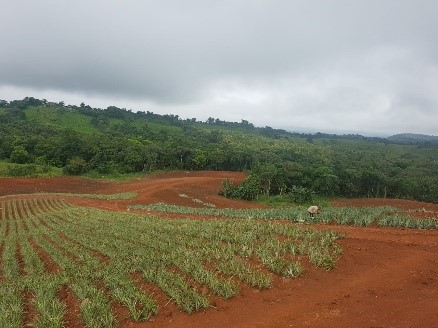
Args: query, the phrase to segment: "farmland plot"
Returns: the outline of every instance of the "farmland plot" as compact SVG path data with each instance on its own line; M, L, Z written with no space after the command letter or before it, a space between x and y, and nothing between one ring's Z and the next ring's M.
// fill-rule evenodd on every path
M267 220L276 219L288 220L294 222L299 222L304 218L309 223L329 223L345 225L350 225L366 227L374 224L383 227L396 227L418 229L438 229L438 217L432 217L417 219L412 218L409 212L402 212L398 209L390 206L356 207L341 207L325 208L322 213L312 218L308 217L306 208L302 206L287 208L257 209L206 208L197 208L160 203L155 204L141 205L142 204L132 205L129 208L140 210L157 211L167 213L177 213L234 218L257 219Z
M29 325L40 327L67 327L67 318L75 315L62 295L68 293L79 305L78 321L87 327L117 327L120 320L115 313L114 306L124 307L133 321L146 321L159 312L159 305L153 295L141 289L133 277L139 277L149 284L158 286L179 308L189 313L208 308L215 298L228 299L239 293L240 285L245 284L253 288L262 289L271 287L274 274L286 277L298 277L308 265L331 269L341 251L335 241L340 237L331 231L318 231L287 224L247 219L204 221L185 219L177 220L138 214L113 212L73 206L65 200L52 198L1 200L0 246L0 327L19 327Z

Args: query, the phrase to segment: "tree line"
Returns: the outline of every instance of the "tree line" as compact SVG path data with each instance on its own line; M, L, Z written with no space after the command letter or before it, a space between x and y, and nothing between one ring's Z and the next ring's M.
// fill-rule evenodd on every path
M438 146L417 144L412 145L398 144L383 138L370 138L357 135L344 136L319 134L298 134L266 127L257 127L245 120L238 122L228 122L212 118L202 122L194 118L184 120L176 115L161 115L146 111L137 113L113 106L103 109L92 108L83 103L79 106L67 106L63 103L53 103L29 97L22 100L8 102L0 100L0 161L8 165L8 176L35 175L40 168L62 168L64 174L80 175L93 173L100 175L161 170L223 170L248 172L248 177L241 186L225 185L224 192L230 197L253 199L261 196L288 195L296 202L303 201L314 195L340 197L396 197L438 202Z

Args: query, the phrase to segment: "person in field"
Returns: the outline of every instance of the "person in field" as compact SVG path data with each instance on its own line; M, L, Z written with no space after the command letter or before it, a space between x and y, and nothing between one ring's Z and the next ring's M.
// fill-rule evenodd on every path
M322 211L322 208L319 206L313 205L311 206L307 209L307 210L310 216L310 218L313 218Z
M312 219L318 214L322 211L322 207L321 206L311 205L307 210L310 216L310 219ZM300 214L299 220L298 218L297 222L299 223L303 223L307 221L308 220L303 219ZM310 222L309 220L308 222Z

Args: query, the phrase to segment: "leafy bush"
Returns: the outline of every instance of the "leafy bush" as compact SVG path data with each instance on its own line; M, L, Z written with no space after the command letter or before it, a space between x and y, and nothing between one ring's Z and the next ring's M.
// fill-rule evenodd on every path
M74 157L68 161L68 163L63 169L63 170L65 174L78 175L85 173L87 170L87 162L83 159L79 157Z
M264 189L260 180L256 177L251 175L246 179L239 185L234 185L230 179L223 180L223 187L219 194L225 197L233 199L255 200L259 197L264 195ZM315 195L314 191L308 188L300 186L293 186L288 193L287 191L286 197L289 201L294 203L301 204L307 203L313 201Z
M27 151L23 146L15 146L10 155L10 158L11 162L21 164L29 163L31 161L31 157Z
M227 198L237 198L237 191L238 187L234 185L230 179L228 178L222 181L222 190L218 194Z
M219 193L219 194L232 199L236 199L253 200L257 198L261 193L261 187L259 183L254 179L250 177L244 180L241 185L237 186L232 183L230 179L223 180L223 189Z
M315 194L315 192L307 188L300 186L293 186L290 191L289 193L289 197L292 202L299 204L301 204L313 201Z
M35 165L29 164L24 164L22 165L9 165L8 164L6 173L8 176L15 177L36 177L37 175L37 168Z

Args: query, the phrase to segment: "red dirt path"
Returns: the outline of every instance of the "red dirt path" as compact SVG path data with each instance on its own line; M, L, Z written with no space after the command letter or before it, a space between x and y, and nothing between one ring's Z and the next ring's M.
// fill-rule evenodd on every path
M242 287L241 294L227 301L217 300L215 307L199 313L188 315L178 310L171 304L160 304L160 312L151 322L136 324L128 320L122 322L124 327L197 327L220 328L229 327L244 328L321 327L438 327L438 231L380 228L368 228L322 225L317 227L344 232L346 237L340 241L343 252L334 270L328 272L320 269L311 269L298 279L275 278L273 289L262 291ZM123 211L131 204L143 204L161 202L191 206L201 206L192 199L214 204L218 207L257 207L249 202L228 200L217 195L224 178L231 178L237 182L244 178L244 174L232 172L175 172L155 175L123 182L107 182L78 178L24 179L0 179L0 196L47 192L84 193L97 193L106 194L128 192L138 192L138 197L131 200L108 201L68 197L73 204ZM360 199L356 200L340 200L333 202L333 206L363 206L386 205L396 206L404 210L411 210L413 216L438 216L438 204L430 204L411 201L383 199ZM181 193L190 197L180 197Z

